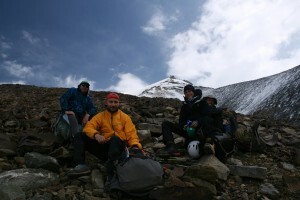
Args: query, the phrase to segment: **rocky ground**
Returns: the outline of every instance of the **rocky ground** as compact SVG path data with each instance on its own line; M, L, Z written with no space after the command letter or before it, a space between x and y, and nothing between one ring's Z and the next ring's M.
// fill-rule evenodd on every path
M155 155L158 149L165 147L161 141L161 122L166 119L171 120L177 120L181 103L175 99L152 98L130 96L121 94L121 108L131 116L138 130L142 142L146 152L163 165L165 170L165 181L151 193L151 199L241 199L245 200L252 199L300 199L300 128L271 120L261 119L251 116L236 115L241 124L247 124L256 121L260 121L259 132L269 143L261 149L253 148L251 152L244 152L239 149L232 155L221 162L213 156L206 155L198 159L191 159L183 149L184 157L162 158ZM0 103L0 199L115 199L104 192L104 164L88 153L87 160L92 170L91 174L78 177L71 177L67 175L71 166L72 154L72 146L52 134L51 126L60 111L59 102L60 95L65 92L66 88L42 88L33 86L11 85L0 85L1 96ZM103 109L103 100L107 92L93 92L91 94L99 111ZM183 138L177 137L175 142L180 146L183 142ZM127 199L135 199L130 197L123 197Z

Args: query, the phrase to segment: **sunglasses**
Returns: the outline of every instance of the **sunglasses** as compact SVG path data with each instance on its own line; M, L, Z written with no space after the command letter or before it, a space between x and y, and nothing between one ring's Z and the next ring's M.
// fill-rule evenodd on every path
M83 87L89 88L89 85L87 84L81 84L82 88Z

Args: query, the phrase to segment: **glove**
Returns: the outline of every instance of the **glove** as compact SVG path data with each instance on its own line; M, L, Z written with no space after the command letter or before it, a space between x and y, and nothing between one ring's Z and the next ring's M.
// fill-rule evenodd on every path
M192 122L190 126L194 128L196 128L198 125L198 120L197 122L196 120Z
M143 152L142 150L137 147L133 146L135 147L132 147L129 151L130 156L134 157L145 158L146 158L146 157Z

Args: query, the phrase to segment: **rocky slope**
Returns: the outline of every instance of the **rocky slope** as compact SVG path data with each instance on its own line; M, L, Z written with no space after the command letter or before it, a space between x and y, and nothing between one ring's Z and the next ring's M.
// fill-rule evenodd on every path
M185 155L181 157L163 158L156 156L156 152L165 145L161 142L161 122L166 119L173 121L177 119L181 102L177 99L139 97L121 94L121 108L131 116L138 130L141 140L146 152L155 159L161 162L165 170L165 182L151 193L153 199L274 199L300 199L300 131L297 127L258 118L236 114L238 121L245 125L257 120L262 121L258 131L266 138L273 138L265 148L258 152L254 149L250 152L243 152L238 150L231 156L221 162L213 156L204 156L199 159L191 159L183 148L182 151ZM93 171L90 175L75 177L68 176L68 172L71 166L72 156L72 145L62 141L60 137L52 136L51 125L59 113L60 109L58 100L61 94L67 90L63 88L42 88L33 86L15 85L0 85L1 96L0 103L0 199L115 199L104 192L104 163L87 153L87 161ZM99 111L103 109L103 102L106 92L90 92ZM181 137L176 136L176 142L180 147L184 141ZM132 199L130 196L124 199Z

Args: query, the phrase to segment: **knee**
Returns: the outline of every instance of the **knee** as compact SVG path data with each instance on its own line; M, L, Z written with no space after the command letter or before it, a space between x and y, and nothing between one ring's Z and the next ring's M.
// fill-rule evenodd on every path
M113 135L110 139L110 142L122 142L122 141L119 137L114 135L114 137Z
M73 139L74 141L74 143L82 142L84 140L85 134L82 132L76 132Z
M77 132L74 134L74 138L78 137L76 138L81 137L82 137L84 133L82 132Z
M171 127L173 123L169 121L163 121L162 123L162 127Z

